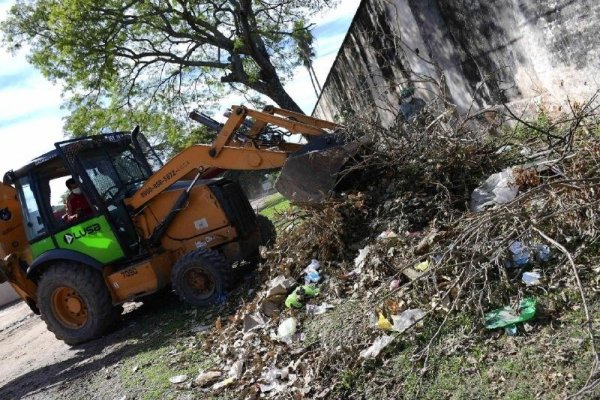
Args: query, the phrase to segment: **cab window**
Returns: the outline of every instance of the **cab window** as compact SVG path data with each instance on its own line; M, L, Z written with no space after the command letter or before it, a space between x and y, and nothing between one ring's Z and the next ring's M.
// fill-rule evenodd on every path
M26 229L26 233L29 240L47 234L47 230L43 223L38 204L35 199L35 197L29 177L24 177L20 179L20 188L22 201L25 205L23 211L23 215Z

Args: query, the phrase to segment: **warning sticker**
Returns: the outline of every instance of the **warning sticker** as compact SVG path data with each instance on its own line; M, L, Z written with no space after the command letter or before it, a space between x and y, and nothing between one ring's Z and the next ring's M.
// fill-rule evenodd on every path
M208 223L206 218L204 218L194 221L194 223L195 229L199 231L208 228Z

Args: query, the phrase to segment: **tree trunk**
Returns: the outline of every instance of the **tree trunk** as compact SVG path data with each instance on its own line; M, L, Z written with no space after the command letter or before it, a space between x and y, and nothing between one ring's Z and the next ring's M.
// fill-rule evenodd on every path
M238 28L249 50L249 53L260 68L260 81L255 83L249 82L241 82L272 99L282 108L292 111L304 114L303 111L285 90L275 68L272 63L264 42L260 35L256 35L257 30L254 12L252 8L252 0L241 0L239 3L239 24ZM244 78L248 76L243 72Z
M282 108L299 113L304 114L304 112L298 105L284 89L282 85L278 81L278 85L272 86L268 85L269 93L263 93L273 100Z

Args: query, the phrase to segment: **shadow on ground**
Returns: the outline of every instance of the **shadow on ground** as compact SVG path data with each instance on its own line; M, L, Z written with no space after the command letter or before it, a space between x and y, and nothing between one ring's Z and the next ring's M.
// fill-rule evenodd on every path
M72 347L76 354L72 357L28 372L6 383L0 390L0 399L26 398L41 399L70 397L75 398L118 398L130 391L123 387L118 376L111 376L110 368L140 353L149 352L166 345L173 340L173 332L188 328L191 319L189 315L193 308L180 302L174 293L168 292L146 298L135 306L126 308L121 320L113 330L103 337L93 341ZM226 304L198 310L199 318L210 321L214 314L224 317L235 312L237 308L246 301L258 283L255 274L250 274L243 279L243 283L231 294ZM143 391L141 387L134 392Z
M168 315L185 310L186 306L179 302L174 295L167 294L156 299L152 299L132 310L123 314L122 320L110 333L99 339L73 347L76 352L75 356L63 361L30 371L7 383L0 390L0 399L8 399L39 395L41 391L45 391L63 385L72 383L83 377L88 377L106 367L114 364L141 351L146 351L152 347L158 345L157 341L133 341L129 339L142 336L145 330L150 329L151 326L156 325ZM98 392L99 397L103 396ZM31 351L36 351L32 347Z

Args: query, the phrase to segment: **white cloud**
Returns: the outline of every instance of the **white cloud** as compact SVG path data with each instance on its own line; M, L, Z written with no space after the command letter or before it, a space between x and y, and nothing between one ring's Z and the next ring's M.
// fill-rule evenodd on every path
M362 0L340 0L336 7L333 9L324 13L321 13L310 21L318 25L324 25L336 21L344 19L352 19L356 11Z
M32 159L53 148L53 143L63 139L62 127L63 123L61 118L63 113L60 109L61 100L59 87L50 83L46 80L26 62L22 54L13 57L0 49L0 62L3 67L0 73L0 179L8 169L15 169L22 166Z
M37 113L47 114L54 113L59 120L61 115L60 107L61 101L60 88L47 81L37 74L33 74L31 77L21 82L16 86L11 86L7 88L0 87L0 126L2 126L4 121L8 121ZM0 74L0 81L2 76Z
M5 128L0 127L0 179L8 170L20 168L36 157L54 148L54 143L63 139L62 128L62 122L60 118L50 117L36 117L24 122L18 123Z
M13 56L0 48L0 104L0 180L6 171L19 168L34 158L54 148L54 143L63 139L62 118L64 112L60 110L61 99L60 92L60 87L49 82L26 61L24 49ZM13 2L4 0L0 5L0 19L4 19L7 11Z

